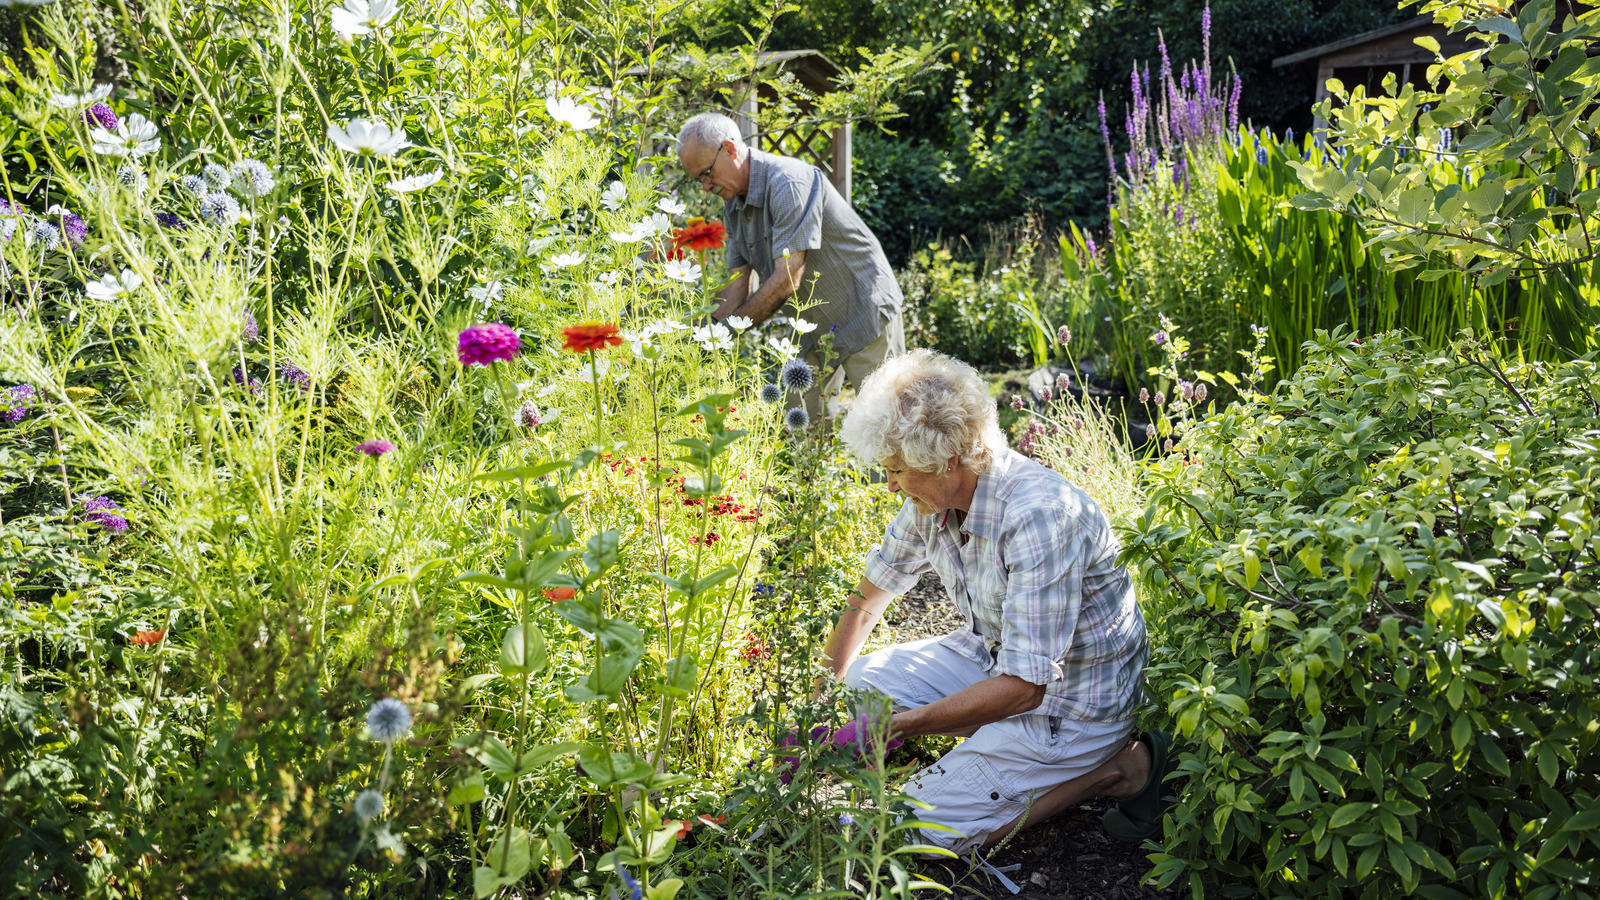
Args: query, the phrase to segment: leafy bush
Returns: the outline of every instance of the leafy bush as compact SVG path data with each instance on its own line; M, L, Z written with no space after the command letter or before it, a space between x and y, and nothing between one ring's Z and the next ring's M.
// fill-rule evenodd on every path
M1596 362L1502 364L1472 339L1434 355L1393 333L1358 341L1337 330L1318 334L1301 369L1273 390L1207 419L1149 471L1149 507L1124 534L1126 556L1175 601L1149 679L1167 720L1183 734L1178 803L1166 820L1164 851L1152 857L1163 884L1187 877L1196 897L1220 886L1224 896L1574 897L1600 877L1600 797L1594 635L1600 604L1600 540L1595 507L1600 468Z

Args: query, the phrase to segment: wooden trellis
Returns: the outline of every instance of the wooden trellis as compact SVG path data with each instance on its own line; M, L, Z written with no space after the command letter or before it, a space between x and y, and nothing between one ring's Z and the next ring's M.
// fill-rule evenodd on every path
M733 113L747 144L765 151L803 160L816 166L826 174L847 203L851 201L852 129L848 123L831 129L813 125L790 127L777 132L758 133L757 124L761 97L744 82L735 86L735 95L745 99ZM836 90L835 81L843 73L830 59L814 49L791 51L771 51L761 54L757 63L764 68L770 66L791 74L810 93L820 95Z

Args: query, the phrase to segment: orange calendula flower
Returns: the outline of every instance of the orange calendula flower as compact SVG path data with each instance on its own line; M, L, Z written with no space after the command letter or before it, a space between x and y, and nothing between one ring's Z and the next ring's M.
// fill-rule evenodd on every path
M690 224L673 232L672 242L674 247L694 251L702 251L724 248L726 240L726 229L720 221L702 221L697 223L691 219Z
M165 628L160 630L146 631L139 631L128 639L130 643L140 646L151 646L162 641L168 632Z
M564 601L573 599L577 594L577 589L570 587L560 587L551 589L543 589L542 592L545 597L552 602Z
M577 353L604 349L609 346L619 346L623 341L619 334L619 326L611 323L589 322L583 322L563 329L564 340L564 349Z
M667 827L675 826L679 829L676 835L677 840L682 840L689 834L693 827L693 823L689 821L668 820L663 823Z

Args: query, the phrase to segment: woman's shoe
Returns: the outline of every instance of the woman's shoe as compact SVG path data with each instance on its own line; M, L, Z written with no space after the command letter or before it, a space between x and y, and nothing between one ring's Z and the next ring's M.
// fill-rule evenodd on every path
M1165 779L1177 766L1171 750L1172 736L1165 732L1149 731L1139 738L1149 747L1151 756L1150 775L1144 787L1137 793L1121 800L1103 815L1102 822L1107 833L1121 841L1136 844L1161 836L1161 819L1170 802L1166 797Z

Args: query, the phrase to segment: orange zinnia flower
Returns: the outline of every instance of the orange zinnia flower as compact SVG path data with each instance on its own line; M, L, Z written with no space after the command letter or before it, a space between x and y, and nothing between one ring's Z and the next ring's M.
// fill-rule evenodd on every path
M692 221L688 225L673 232L672 242L674 247L695 251L700 251L724 248L726 239L726 229L722 223L715 221L704 221L696 223Z
M570 587L560 587L552 589L546 589L542 590L543 595L552 602L564 601L573 599L577 593L577 589Z
M150 631L140 631L128 639L130 643L140 646L150 646L158 643L163 640L167 633L166 629Z
M682 840L689 834L694 824L690 821L666 820L663 824L668 827L677 826L679 830L676 836L677 840Z
M563 329L563 334L565 338L564 349L577 353L603 349L609 346L619 346L623 341L619 334L619 328L616 324L593 322L582 322Z

